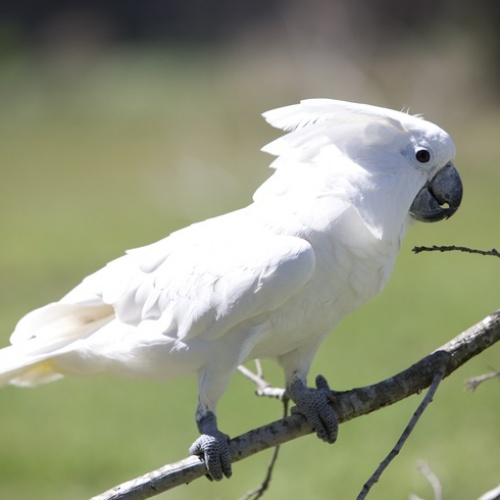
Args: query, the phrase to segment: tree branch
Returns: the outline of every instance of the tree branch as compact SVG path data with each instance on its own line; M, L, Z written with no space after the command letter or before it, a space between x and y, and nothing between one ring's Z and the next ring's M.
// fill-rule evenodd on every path
M437 372L444 369L444 378L469 360L500 340L500 310L490 315L407 369L392 377L373 385L342 392L335 392L335 400L332 404L341 423L390 405L421 391L430 386ZM196 457L190 457L175 463L170 464L120 485L93 498L93 500L136 500L148 498L191 481L206 474L205 465ZM276 446L313 432L312 428L300 414L295 414L243 434L230 440L231 462L236 462L259 452Z
M498 486L482 495L478 500L499 500L500 498L500 485L498 485Z
M274 448L274 452L268 465L265 478L260 485L244 495L241 500L257 500L262 497L269 487L274 469L277 462L280 446L280 444ZM283 398L281 399L283 406L283 418L287 418L288 412L289 398ZM261 394L265 396L267 394Z
M417 466L419 470L424 476L427 480L432 488L434 496L434 500L442 500L443 498L442 486L440 481L437 475L436 475L425 461L420 461Z
M500 257L500 253L494 248L488 251L477 249L473 249L468 247L451 245L449 246L440 246L434 245L430 247L426 246L416 246L411 250L416 254L423 252L430 252L435 251L444 252L457 251L466 253L477 254L485 256L491 256Z
M418 407L397 443L365 484L357 498L357 500L364 500L372 487L380 478L382 474L387 468L394 458L398 455L417 423L423 413L432 400L437 389L445 373L445 364L438 369L438 370L433 379L430 389Z
M476 376L469 378L466 382L466 388L470 391L474 391L479 385L488 380L495 378L500 378L500 370Z

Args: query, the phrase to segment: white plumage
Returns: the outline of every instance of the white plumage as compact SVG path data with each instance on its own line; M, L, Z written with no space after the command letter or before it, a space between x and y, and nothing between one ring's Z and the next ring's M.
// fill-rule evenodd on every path
M377 107L324 99L314 99L263 114L269 123L290 133L265 146L263 150L277 156L274 174L257 190L253 203L245 208L186 227L151 245L133 250L88 277L61 300L31 312L20 321L11 337L11 346L0 351L0 383L30 386L71 374L82 375L108 371L123 375L167 379L191 373L198 374L199 394L197 421L202 435L191 451L204 456L210 473L216 480L230 474L226 438L216 427L215 408L238 364L261 357L275 358L283 366L287 387L292 398L323 439L333 441L334 424L327 408L313 414L309 408L326 400L320 389L306 389L305 380L315 352L326 334L345 316L382 290L389 277L411 213L418 220L438 220L451 215L460 203L462 184L451 162L456 149L446 132L421 118ZM417 152L426 150L430 159L420 162Z

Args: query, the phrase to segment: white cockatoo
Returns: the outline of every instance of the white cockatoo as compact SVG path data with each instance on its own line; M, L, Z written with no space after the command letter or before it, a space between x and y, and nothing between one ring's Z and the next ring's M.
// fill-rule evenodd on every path
M452 161L456 149L447 132L420 117L369 105L326 99L312 99L263 114L268 123L288 133L262 149L277 157L271 165L275 173L257 190L250 206L180 229L161 241L126 253L87 278L60 300L33 311L21 319L10 339L12 345L0 350L0 384L32 386L70 375L86 375L106 372L164 380L197 373L199 392L196 420L200 435L189 451L205 460L208 474L216 481L231 474L228 439L217 427L216 406L238 365L257 358L274 358L284 369L286 392L323 441L334 442L338 425L330 405L331 393L324 377L318 376L315 388L308 388L306 380L311 362L321 342L339 321L382 290L390 275L409 220L436 222L454 214L462 199L462 183Z

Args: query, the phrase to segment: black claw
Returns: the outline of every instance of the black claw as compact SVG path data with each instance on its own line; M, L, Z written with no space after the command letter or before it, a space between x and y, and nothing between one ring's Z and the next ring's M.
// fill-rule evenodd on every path
M328 383L325 377L321 375L317 375L316 379L315 380L317 389L322 390L326 390L330 391L330 388Z

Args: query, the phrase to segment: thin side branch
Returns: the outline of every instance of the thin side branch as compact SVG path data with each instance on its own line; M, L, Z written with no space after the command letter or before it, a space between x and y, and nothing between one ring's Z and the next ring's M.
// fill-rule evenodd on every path
M427 252L436 251L443 252L458 251L467 253L476 254L487 256L491 256L500 257L500 253L494 248L488 251L477 249L472 249L468 247L451 245L452 246L438 246L434 245L430 247L426 246L416 246L411 250L416 254L426 251Z
M255 362L257 371L255 373L246 367L242 365L238 366L238 370L247 378L253 382L254 382L257 387L256 392L257 396L269 397L285 401L287 398L284 388L275 387L270 384L264 379L261 365L260 360L256 359Z
M482 495L478 500L499 500L500 498L500 485L498 485L498 486Z
M376 483L392 461L399 453L425 410L432 400L439 385L445 374L446 365L442 365L437 371L434 377L431 385L425 397L419 405L405 429L396 444L369 479L364 485L360 493L357 498L357 500L364 500L372 487Z
M500 378L500 370L495 371L488 373L469 378L466 382L466 388L470 391L474 391L479 385L488 380L495 378Z
M418 464L418 468L419 470L427 480L431 486L434 496L434 500L442 500L443 498L442 486L440 481L438 477L429 466L427 462L421 460Z
M444 367L444 377L448 376L466 362L500 340L500 311L496 311L407 369L396 375L376 384L343 392L336 392L333 405L340 423L372 412L397 402L421 391L430 386L437 372ZM205 465L196 457L190 457L175 463L170 464L125 483L97 496L92 500L136 500L149 498L160 493L204 476L206 472ZM311 433L313 429L300 414L295 414L250 431L231 440L230 447L232 462L237 462L257 453Z
M278 457L280 449L280 445L277 445L274 449L273 454L267 468L266 475L264 479L260 485L254 489L244 495L241 500L257 500L262 497L269 487L271 482L272 476ZM289 399L287 398L282 399L283 407L283 418L288 417L288 411Z
M417 465L418 469L428 481L432 488L434 496L434 500L443 500L442 486L438 476L434 473L426 461L420 461ZM409 494L409 500L422 500L421 498L414 494Z

